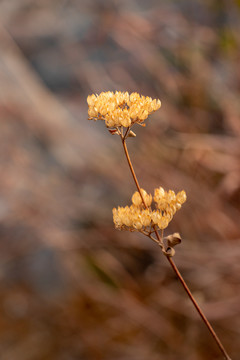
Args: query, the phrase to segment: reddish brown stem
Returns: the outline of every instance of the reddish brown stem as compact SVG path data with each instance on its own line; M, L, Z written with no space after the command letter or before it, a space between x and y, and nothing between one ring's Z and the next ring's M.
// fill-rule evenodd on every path
M231 360L220 340L214 330L196 301L190 290L184 280L173 260L171 257L167 257L168 260L173 269L181 283L189 297L194 306L212 335L219 348L224 356L226 360Z
M147 207L142 194L141 191L140 185L139 184L133 167L129 156L128 150L126 144L125 137L122 137L122 142L124 150L128 163L130 169L135 183L142 200L142 201L144 205L146 209Z
M220 340L209 322L201 309L196 301L194 297L183 278L172 258L168 256L166 256L168 260L176 275L180 281L183 287L190 299L192 303L197 311L210 332L220 350L224 356L226 360L231 360ZM131 161L126 144L126 136L121 137L124 150L128 163L131 172L135 183L139 193L142 199L143 205L147 208L145 201L140 190L140 186L138 181L133 167ZM162 245L162 240L155 226L154 230L158 240L160 245ZM126 133L127 134L129 128Z

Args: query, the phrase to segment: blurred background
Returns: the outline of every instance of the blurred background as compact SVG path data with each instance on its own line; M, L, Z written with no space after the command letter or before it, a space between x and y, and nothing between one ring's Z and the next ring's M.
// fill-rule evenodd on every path
M168 263L154 243L139 234L115 231L112 221L112 208L119 205L128 205L135 188L123 154L120 139L109 134L102 122L88 121L86 99L89 94L116 90L134 92L162 100L162 108L150 117L145 128L135 127L137 137L128 141L130 154L142 187L151 193L158 186L177 191L185 189L189 200L176 215L166 233L180 232L184 240L176 250L175 261L188 284L233 359L239 359L240 313L240 105L240 2L223 0L200 1L112 0L49 1L45 0L0 0L0 7L0 316L0 360L159 360L184 360L222 359L218 349L185 294Z

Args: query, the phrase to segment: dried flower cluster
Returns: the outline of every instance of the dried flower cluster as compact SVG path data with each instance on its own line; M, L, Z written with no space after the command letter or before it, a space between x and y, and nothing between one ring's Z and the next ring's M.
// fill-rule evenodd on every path
M147 119L149 115L160 108L161 104L160 100L149 97L141 96L137 93L133 93L123 92L116 91L115 93L109 91L107 92L103 92L98 95L93 94L88 96L87 100L89 109L88 112L89 119L99 120L104 120L107 127L110 128L126 127L126 128L130 127L136 123L141 124Z
M166 191L162 187L155 189L154 198L156 209L152 210L151 206L152 200L152 195L147 193L145 190L141 189L142 198L138 192L135 192L132 197L132 206L113 208L113 220L116 228L120 230L142 231L151 233L152 229L154 226L162 230L166 228L176 212L186 200L186 195L185 191L181 191L176 194L173 190ZM144 201L143 205L142 197Z

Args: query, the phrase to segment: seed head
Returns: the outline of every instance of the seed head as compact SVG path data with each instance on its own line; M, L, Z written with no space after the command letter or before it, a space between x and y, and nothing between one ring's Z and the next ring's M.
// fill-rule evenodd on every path
M152 210L151 206L152 200L152 195L147 193L144 189L141 189L142 198L138 191L135 192L132 197L132 206L113 208L113 220L116 228L120 230L141 231L151 230L152 227L157 226L157 228L162 230L166 228L176 212L186 200L186 194L184 190L176 194L173 190L166 191L161 187L154 190L154 198L156 209ZM143 204L142 197L143 197L145 205Z
M126 128L130 127L136 123L142 125L149 115L160 108L161 104L160 99L153 99L150 97L140 96L137 92L133 93L123 92L116 91L115 93L109 91L107 92L103 92L98 95L93 94L88 96L87 101L89 107L88 112L89 119L97 120L101 120L105 121L105 125L109 128L126 127Z

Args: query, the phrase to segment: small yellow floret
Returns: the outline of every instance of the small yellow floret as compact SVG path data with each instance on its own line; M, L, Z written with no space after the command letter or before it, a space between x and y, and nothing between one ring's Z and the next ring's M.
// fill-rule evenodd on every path
M136 206L140 206L142 203L142 199L138 191L137 191L133 194L132 199L132 203Z

